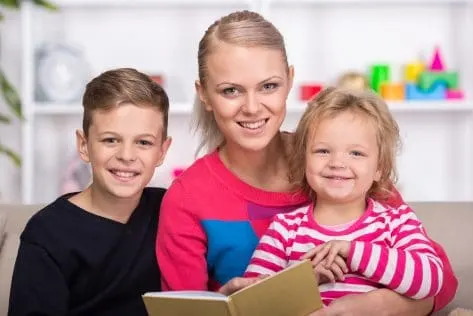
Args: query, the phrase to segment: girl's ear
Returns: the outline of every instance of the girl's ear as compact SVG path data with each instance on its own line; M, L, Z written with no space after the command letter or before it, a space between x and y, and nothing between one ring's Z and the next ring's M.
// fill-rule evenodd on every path
M380 180L381 176L381 171L378 169L375 174L374 181L378 182Z

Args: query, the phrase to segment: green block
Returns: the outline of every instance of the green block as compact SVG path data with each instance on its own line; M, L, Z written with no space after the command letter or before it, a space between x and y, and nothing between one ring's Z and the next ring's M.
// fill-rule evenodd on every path
M422 72L419 77L418 81L418 85L420 89L424 91L428 91L432 88L435 83L440 82L444 83L448 89L459 89L458 82L458 76L457 72L450 72L444 71L436 72L432 72L426 71L428 72Z
M382 83L386 83L390 81L390 69L389 65L383 64L377 64L371 66L370 83L373 90L378 93L380 92L380 87Z

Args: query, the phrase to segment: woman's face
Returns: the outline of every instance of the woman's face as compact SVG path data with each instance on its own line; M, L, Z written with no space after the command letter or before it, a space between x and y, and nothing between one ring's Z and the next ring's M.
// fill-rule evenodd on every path
M292 67L288 70L283 55L280 51L258 47L243 47L220 42L214 52L208 56L207 65L207 77L204 85L197 81L196 87L200 97L207 111L212 111L228 146L239 147L244 150L257 151L264 149L277 134L286 115L286 100L292 85L293 73Z

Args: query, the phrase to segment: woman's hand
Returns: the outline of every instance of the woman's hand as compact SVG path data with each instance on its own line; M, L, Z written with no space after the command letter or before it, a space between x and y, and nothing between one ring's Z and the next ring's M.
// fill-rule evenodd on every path
M226 295L230 295L235 292L248 286L257 282L266 277L267 276L259 276L261 277L247 278L241 277L237 277L233 278L221 287L218 291L220 293Z
M334 300L330 305L312 313L308 316L378 316L401 315L423 316L431 313L433 305L433 298L418 300L410 299L395 292L388 289L380 289L369 292L358 294L347 295L341 298Z
M369 294L377 291L372 291L374 292L367 293L347 295L336 300L331 303L330 305L312 313L308 316L364 316L377 315L381 316L386 315L385 311L390 307L384 306L377 301L378 297L375 295L371 295Z

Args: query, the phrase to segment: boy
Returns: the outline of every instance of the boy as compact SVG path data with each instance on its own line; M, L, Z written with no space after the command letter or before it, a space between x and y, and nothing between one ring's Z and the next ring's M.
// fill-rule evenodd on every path
M82 159L91 164L93 177L91 185L83 191L62 196L32 217L21 236L21 241L13 276L9 310L10 316L37 315L134 315L147 315L141 296L146 291L160 291L160 275L154 252L159 209L165 190L157 188L146 188L157 166L161 165L171 142L167 132L169 101L164 90L145 75L133 69L125 68L105 72L88 83L83 98L83 130L76 132L77 148Z

